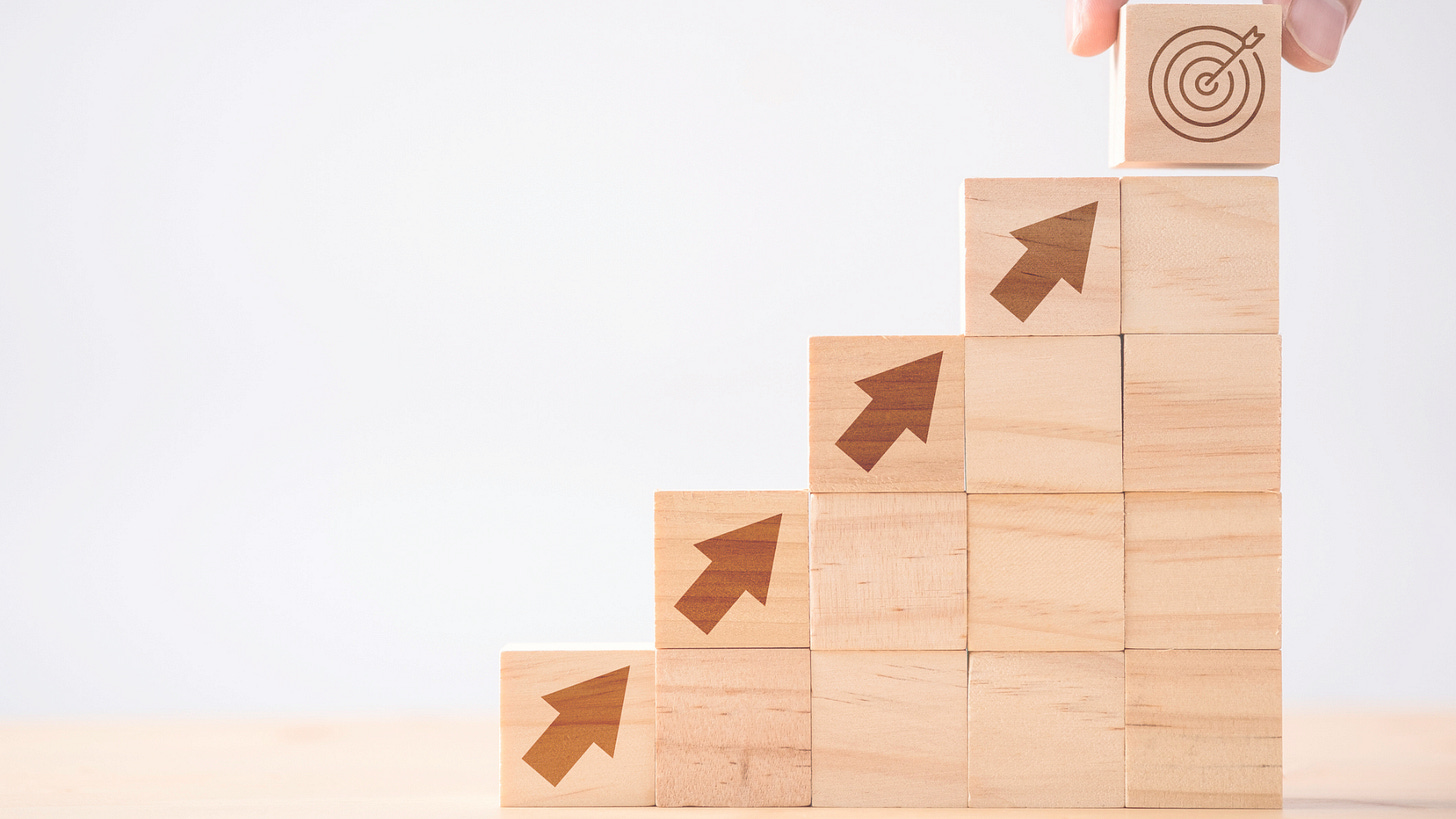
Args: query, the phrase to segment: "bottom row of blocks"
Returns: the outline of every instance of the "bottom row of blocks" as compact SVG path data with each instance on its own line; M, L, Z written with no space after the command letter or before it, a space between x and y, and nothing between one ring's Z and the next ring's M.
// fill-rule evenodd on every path
M1115 652L812 651L805 649L518 648L504 650L501 662L501 805L823 806L868 807L1280 807L1282 790L1281 667L1279 650L1131 650Z

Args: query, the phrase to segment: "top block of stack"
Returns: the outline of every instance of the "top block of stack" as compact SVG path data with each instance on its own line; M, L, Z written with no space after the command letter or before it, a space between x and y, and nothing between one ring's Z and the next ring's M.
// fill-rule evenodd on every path
M1278 5L1134 4L1121 9L1119 36L1113 52L1111 165L1119 168L1205 166L1263 168L1279 163L1282 7Z

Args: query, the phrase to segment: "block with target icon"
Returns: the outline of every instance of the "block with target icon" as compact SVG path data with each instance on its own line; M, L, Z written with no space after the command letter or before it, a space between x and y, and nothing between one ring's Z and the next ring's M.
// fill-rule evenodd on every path
M1282 6L1275 4L1129 4L1121 10L1119 36L1113 51L1111 164L1122 168L1197 166L1265 167L1279 163Z
M655 803L655 652L650 644L513 644L502 650L500 657L500 798L502 807L561 806L649 806Z
M807 648L809 644L808 492L800 491L721 491L713 492L658 492L655 497L655 563L656 645L660 648Z
M1117 178L1043 178L1039 179L966 179L964 188L965 332L968 336L1117 335L1120 331L1121 289L1120 254L1120 186Z
M961 336L865 336L810 338L809 484L811 492L939 492L964 490L964 437L963 420L964 348Z

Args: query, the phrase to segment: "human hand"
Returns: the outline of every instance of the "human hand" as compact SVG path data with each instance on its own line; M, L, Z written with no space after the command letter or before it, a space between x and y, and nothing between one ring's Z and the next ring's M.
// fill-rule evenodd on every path
M1362 0L1262 0L1266 3L1276 3L1284 7L1284 23L1282 51L1285 60L1297 68L1307 71L1322 71L1330 67L1337 57L1343 37ZM1117 38L1119 11L1128 0L1067 0L1067 36L1069 51L1079 56L1094 56L1108 49Z

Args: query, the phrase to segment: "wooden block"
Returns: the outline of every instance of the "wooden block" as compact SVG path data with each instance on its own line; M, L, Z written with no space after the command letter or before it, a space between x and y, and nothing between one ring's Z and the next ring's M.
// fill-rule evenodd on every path
M1130 335L1125 337L1125 407L1124 485L1128 491L1278 491L1280 483L1280 406L1281 394L1280 337L1273 335Z
M502 806L645 806L654 804L654 652L650 645L563 645L508 645L501 653L500 710L500 797Z
M1120 339L1116 336L1081 336L1053 338L966 338L965 422L967 490L974 493L1122 492L1122 412Z
M1127 807L1232 808L1280 808L1282 803L1282 729L1281 658L1278 650L1156 650L1126 650L1126 683Z
M971 652L969 672L969 807L1123 807L1125 795L1124 734L1124 656L1119 652L1026 653Z
M812 495L810 517L810 624L812 649L844 650L964 650L966 645L966 508L963 493L860 493Z
M813 656L813 804L817 807L964 807L966 791L966 654L962 651L814 651Z
M1275 493L1129 493L1126 497L1126 641L1129 648L1172 649L1277 649L1281 647L1281 497Z
M968 648L972 651L1121 651L1123 647L1123 496L1119 494L968 495Z
M816 492L893 491L911 492L964 491L963 386L963 351L960 336L878 337L819 337L810 339L810 490Z
M655 561L656 645L660 648L723 647L809 647L808 602L808 492L778 492L658 492L655 497Z
M744 807L801 806L810 805L810 652L806 649L665 649L658 651L657 684L657 805L662 806L721 806Z
M1114 167L1238 166L1263 167L1279 163L1282 11L1279 5L1134 4L1122 8L1118 40L1113 51L1111 162Z
M1278 181L1273 177L1130 177L1122 181L1122 331L1126 333L1278 333L1279 329L1279 242Z
M1120 331L1120 186L1117 178L1047 178L1039 179L966 179L964 209L965 293L965 334L980 336L1073 335L1117 335Z

